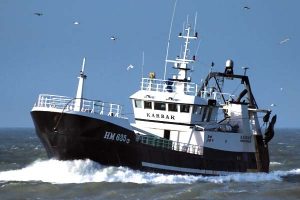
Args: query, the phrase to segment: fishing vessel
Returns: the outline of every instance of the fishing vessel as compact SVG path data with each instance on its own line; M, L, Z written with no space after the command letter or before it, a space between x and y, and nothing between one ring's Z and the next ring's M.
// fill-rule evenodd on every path
M84 84L87 77L84 70L85 66L84 59L80 73L76 96L70 97L46 94L40 94L32 109L31 114L37 134L45 148L49 157L61 160L89 159L108 166L124 166L136 170L161 173L207 175L219 175L248 172L269 172L269 157L268 144L274 135L274 125L276 121L276 114L270 119L271 111L266 109L260 109L255 100L246 71L242 74L235 74L232 60L226 60L224 71L220 72L210 71L205 79L199 84L194 83L189 75L189 71L195 62L195 57L191 56L190 43L198 38L198 34L187 24L183 32L179 34L178 38L183 41L184 47L179 56L172 60L166 60L167 63L171 63L177 73L166 79L156 78L156 73L149 73L148 77L142 78L139 90L130 96L134 114L134 122L131 122L123 113L122 105L96 100L87 99L84 95ZM235 95L225 90L227 82L236 82L241 90Z

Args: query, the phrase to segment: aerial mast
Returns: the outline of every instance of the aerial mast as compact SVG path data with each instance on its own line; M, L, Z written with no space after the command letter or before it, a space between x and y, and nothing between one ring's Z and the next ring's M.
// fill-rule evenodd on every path
M178 57L174 60L166 60L166 62L174 63L174 68L179 70L178 74L176 77L174 74L173 79L173 80L190 82L190 77L187 76L187 71L191 69L189 67L188 69L188 64L195 61L195 59L194 55L192 59L190 59L188 54L190 50L189 49L190 40L199 38L197 32L194 33L194 35L191 35L191 26L188 24L186 24L185 30L184 28L185 33L179 33L179 36L177 37L185 39L185 43L183 53L181 57Z
M79 79L77 91L76 96L75 102L75 106L74 111L80 111L82 107L83 96L84 82L87 77L84 73L85 61L85 56L83 59L82 66L79 77L78 77Z

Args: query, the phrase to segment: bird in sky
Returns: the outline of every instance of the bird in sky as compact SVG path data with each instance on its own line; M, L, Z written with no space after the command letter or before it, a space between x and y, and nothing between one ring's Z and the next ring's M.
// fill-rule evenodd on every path
M289 41L291 39L289 38L285 38L284 40L280 41L280 44L283 44Z
M246 6L242 7L246 10L250 10L250 7Z
M77 21L76 21L72 24L77 25L81 24Z
M33 13L38 16L42 16L43 14L44 13L37 12Z
M127 67L127 71L129 71L129 70L134 68L135 67L131 64Z
M116 40L118 39L114 36L110 36L112 37L110 39L115 41Z

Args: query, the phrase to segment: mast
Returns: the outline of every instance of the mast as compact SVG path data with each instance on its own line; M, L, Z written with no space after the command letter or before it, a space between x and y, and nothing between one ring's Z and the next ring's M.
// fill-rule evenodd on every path
M190 40L197 39L198 37L198 35L196 31L194 35L195 36L191 36L191 26L187 24L186 28L184 29L185 33L183 36L181 32L178 37L184 39L185 39L184 51L183 52L181 56L182 57L178 57L174 60L166 60L166 62L173 63L174 63L174 68L179 70L177 75L174 75L172 79L172 80L177 81L190 82L191 80L191 78L187 76L187 71L191 69L189 67L188 69L188 64L195 61L195 59L194 55L192 59L189 58L189 53L190 49L189 48Z
M78 85L76 96L75 102L75 106L74 111L80 111L82 107L83 96L84 82L87 77L84 73L85 62L85 58L83 58L82 67L80 73Z

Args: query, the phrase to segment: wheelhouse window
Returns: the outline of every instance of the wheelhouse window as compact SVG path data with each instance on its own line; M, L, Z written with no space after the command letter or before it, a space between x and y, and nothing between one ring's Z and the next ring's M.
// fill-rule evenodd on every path
M189 113L190 109L190 105L182 104L180 106L180 112Z
M164 130L164 138L169 140L170 138L170 130Z
M202 116L202 121L204 121L207 114L208 108L207 106L204 106L204 110Z
M208 123L211 119L211 117L213 109L214 108L210 107L209 108L206 120Z
M135 107L138 108L142 108L142 101L140 100L136 100L134 101L135 103Z
M144 101L144 108L147 109L152 109L152 102L150 101Z
M166 110L166 104L161 102L155 102L154 105L154 109L157 110Z
M202 110L202 107L200 106L193 106L193 114L195 114L200 115Z
M168 106L168 111L177 112L178 111L177 104L173 103L169 103Z

